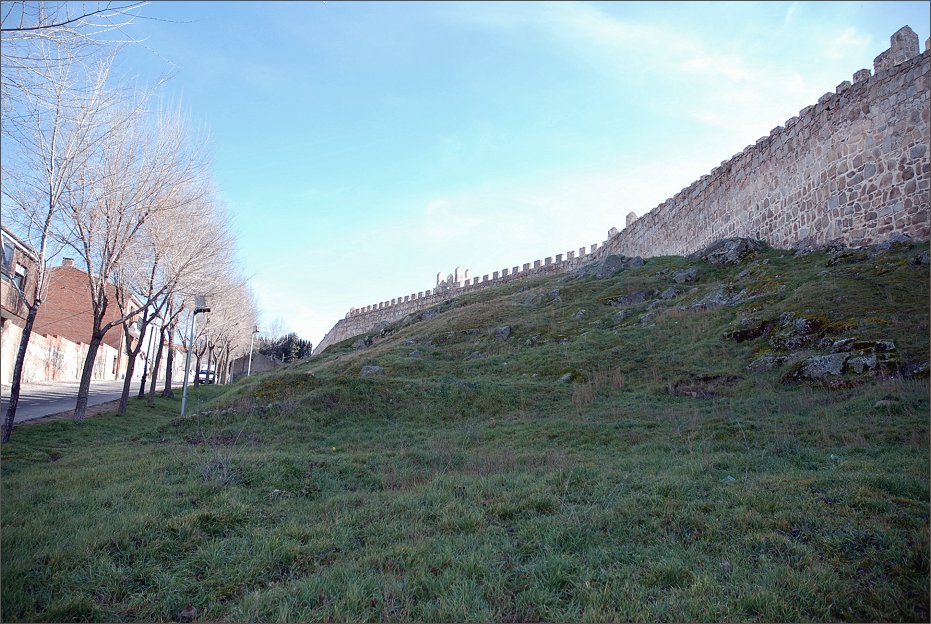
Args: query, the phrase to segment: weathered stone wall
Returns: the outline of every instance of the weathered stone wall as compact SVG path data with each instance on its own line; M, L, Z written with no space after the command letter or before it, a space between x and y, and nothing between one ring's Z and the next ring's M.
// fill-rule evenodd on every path
M852 84L846 81L793 118L677 194L635 221L628 218L627 228L609 241L601 253L648 256L691 253L718 239L738 236L762 239L776 247L784 248L806 238L817 244L841 238L850 246L864 246L899 233L923 240L929 237L929 151L929 90L931 86L929 51L919 54L917 37L907 26L893 35L891 48L875 58L875 76L868 70L857 71Z
M332 344L339 342L347 338L376 330L380 324L394 322L402 319L407 315L441 303L459 295L529 277L550 274L564 273L578 268L594 259L600 246L596 243L591 245L586 253L586 247L579 248L578 252L571 251L498 271L479 277L473 277L464 287L421 292L364 307L360 309L352 308L347 315L334 326L314 349L314 355L319 354Z
M774 247L787 248L804 239L821 244L840 238L852 246L864 246L900 233L921 240L929 239L929 186L931 182L929 106L931 91L931 52L918 53L918 36L906 26L891 37L891 46L874 60L875 76L867 68L854 73L853 82L845 81L794 117L639 219L632 212L626 215L626 228L618 233L613 227L605 243L554 257L473 279L467 286L440 293L422 292L352 310L330 330L314 351L315 355L346 338L373 331L380 323L396 321L463 293L535 275L566 272L613 252L630 256L685 255L720 239L739 236L765 240Z

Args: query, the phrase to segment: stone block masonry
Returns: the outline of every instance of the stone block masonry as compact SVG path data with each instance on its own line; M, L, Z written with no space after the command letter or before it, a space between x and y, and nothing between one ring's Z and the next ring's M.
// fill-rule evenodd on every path
M875 58L873 73L863 68L800 113L641 217L632 212L625 214L626 228L619 232L613 227L606 242L564 253L518 266L469 281L466 275L455 274L454 288L438 293L424 292L350 311L322 340L313 353L318 354L331 344L376 329L380 323L397 321L412 313L436 305L460 294L530 276L567 272L614 252L629 256L686 255L724 237L748 237L764 240L774 247L787 248L803 240L818 244L840 239L850 246L865 246L900 234L927 241L931 224L931 130L931 51L919 52L917 35L907 25L890 37L890 48Z
M648 256L691 253L718 239L737 236L763 239L775 247L786 248L806 238L817 244L841 238L850 246L864 246L900 233L923 241L929 237L929 188L931 173L929 162L929 93L931 89L929 51L919 54L918 37L907 25L892 36L890 49L876 57L873 76L867 68L854 73L853 82L845 81L784 124L640 218L628 213L626 229L610 239L602 253Z

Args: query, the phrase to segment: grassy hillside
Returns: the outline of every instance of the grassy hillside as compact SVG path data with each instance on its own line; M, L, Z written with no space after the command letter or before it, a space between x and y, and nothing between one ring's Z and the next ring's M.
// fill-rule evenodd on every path
M178 419L178 401L162 401L155 410L133 404L130 415L21 427L2 451L2 619L37 621L99 620L368 621L840 620L927 621L929 614L929 270L917 260L926 244L877 253L840 251L795 257L790 252L764 249L732 265L675 257L654 258L605 278L577 275L530 279L462 296L373 333L332 346L323 356L223 388L198 388L190 417Z

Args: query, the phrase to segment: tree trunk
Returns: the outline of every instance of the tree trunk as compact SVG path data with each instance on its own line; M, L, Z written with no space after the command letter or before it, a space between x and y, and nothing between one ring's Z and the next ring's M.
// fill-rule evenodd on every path
M231 349L229 345L226 348L224 359L224 383L229 385L230 381L230 355Z
M217 362L215 366L216 373L215 380L217 384L225 384L226 382L225 370L226 366L226 355L225 351L221 351L217 358Z
M142 399L146 397L146 382L150 373L150 365L151 355L147 353L146 359L144 363L144 367L140 382L139 390L136 398Z
M95 363L96 355L103 338L103 334L98 331L94 331L90 340L87 356L84 365L78 391L76 408L73 416L74 420L81 421L86 417L86 412L89 394L91 380Z
M132 380L132 376L134 369L136 357L132 355L128 355L126 374L119 405L117 412L121 415L125 415L128 404L129 395L131 390Z
M168 333L168 353L166 359L166 369L165 382L161 396L164 398L175 398L172 387L173 367L175 354L174 345L175 324L171 324Z
M139 400L145 397L145 392L147 376L150 372L152 360L152 354L147 351L143 372L141 377L138 395ZM152 319L147 319L148 315L148 309L143 314L142 324L144 325L140 335L139 344L139 351L141 351L141 346L143 343L143 338L147 332L148 326ZM150 349L151 347L151 339L150 341Z
M195 387L199 385L199 375L200 367L202 356L202 354L196 355L194 371L194 385Z
M34 323L39 307L34 305L29 307L15 362L8 406L2 430L2 442L5 443L9 441L12 431L20 393L22 376L26 354Z
M132 340L129 330L130 323L128 320L122 323L122 327L126 344L126 353L128 358L127 367L123 388L118 409L118 414L125 415L132 384L132 376L137 358L143 344L147 329L147 325L145 321L146 312L144 312L138 341L135 347L132 347Z
M155 400L155 390L157 382L159 369L164 345L164 327L159 332L159 344L155 356L153 366L152 364L150 387L148 397L148 405L154 408Z

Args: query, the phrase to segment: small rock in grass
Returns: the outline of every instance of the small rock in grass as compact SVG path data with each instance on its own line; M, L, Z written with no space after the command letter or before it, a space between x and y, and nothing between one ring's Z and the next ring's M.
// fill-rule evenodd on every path
M722 560L720 564L720 568L722 572L726 574L730 574L733 570L733 566L731 562L727 560Z
M844 364L851 354L849 353L837 353L829 355L811 357L806 360L799 372L800 377L811 379L822 379L828 376L834 376L842 374Z
M929 377L929 362L921 362L919 363L911 363L903 365L900 369L901 376L905 378L912 378Z
M371 365L367 365L362 367L360 374L361 377L365 378L377 375L381 375L385 372L383 367L379 366Z
M831 346L831 352L836 353L842 352L848 350L851 345L856 341L854 338L845 338L834 341Z
M654 322L657 315L655 311L651 311L644 314L640 316L640 325L647 325Z
M674 281L679 284L688 283L695 281L698 275L698 267L691 267L686 270L675 272L671 276Z
M766 372L772 370L783 363L786 359L783 357L766 354L753 361L746 367L750 372L759 373Z
M862 356L852 357L847 360L846 365L849 371L857 374L861 374L869 370L875 369L877 365L877 357L874 355Z
M186 607L176 614L176 621L184 623L189 623L193 621L196 616L196 609L189 603Z

